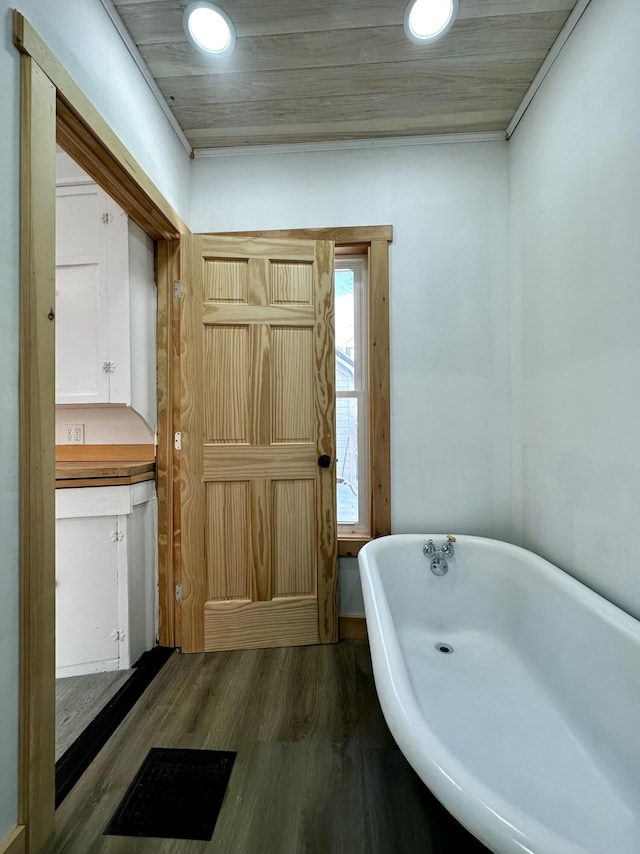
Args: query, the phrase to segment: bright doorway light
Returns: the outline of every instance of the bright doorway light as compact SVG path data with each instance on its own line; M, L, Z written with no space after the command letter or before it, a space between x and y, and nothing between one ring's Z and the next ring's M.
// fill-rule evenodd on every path
M224 11L217 6L204 0L197 0L188 5L184 11L183 20L184 29L188 36L199 49L211 55L220 56L230 53L234 48L236 39L235 30L231 21Z
M406 10L404 20L404 26L405 32L409 39L417 43L433 41L443 36L454 23L458 9L458 0L412 0Z

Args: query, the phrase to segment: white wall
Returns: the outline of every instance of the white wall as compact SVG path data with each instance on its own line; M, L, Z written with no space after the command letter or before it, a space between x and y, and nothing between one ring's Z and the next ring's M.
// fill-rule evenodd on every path
M3 557L0 566L0 755L0 843L17 822L18 721L18 354L19 242L19 55L12 42L12 8L16 3L0 0L2 39L0 46L0 153L0 282L2 309L0 313L0 427L4 448L0 460L0 539ZM187 207L189 160L122 43L98 0L55 0L22 0L19 7L179 213L186 217Z
M509 539L511 534L510 365L510 306L508 286L506 143L492 142L230 156L196 159L192 171L191 228L200 231L392 224L390 301L391 365L392 521L394 532L411 531L473 533ZM361 609L353 560L341 566L342 613Z
M65 424L84 424L84 445L118 444L155 444L155 434L144 419L133 408L112 405L85 407L62 405L56 407L55 420L56 444L65 445Z
M640 75L637 35L640 31L640 4L635 0L592 0L509 144L511 183L512 274L514 298L515 474L514 504L522 509L516 533L524 545L545 556L640 618L640 289L640 114L637 109Z

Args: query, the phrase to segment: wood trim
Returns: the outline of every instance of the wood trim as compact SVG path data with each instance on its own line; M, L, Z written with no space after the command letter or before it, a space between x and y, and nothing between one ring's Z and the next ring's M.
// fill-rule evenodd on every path
M349 244L340 244L335 246L335 257L346 256L351 256L355 255L366 256L369 248L369 243L363 242L365 243Z
M181 469L182 525L185 535L182 545L182 574L183 596L180 608L183 619L181 644L184 652L199 652L205 649L205 629L202 615L206 600L205 579L202 569L205 565L203 461L202 444L204 417L203 406L193 405L194 395L200 394L202 387L203 354L202 311L204 287L203 281L202 236L197 234L181 237L180 254L181 276L183 283L183 304L181 308L181 340L191 344L181 355L181 425L183 450L179 453L185 464Z
M334 311L334 243L329 240L318 240L315 247L316 257L315 263L318 276L315 298L317 323L315 330L316 402L317 453L335 457L336 431ZM337 553L337 520L335 464L328 468L320 470L317 484L318 568L317 586L318 634L321 643L335 643L338 639L338 576Z
M155 239L173 239L185 226L178 221L177 216L170 218L157 211L151 201L149 194L136 187L130 186L131 176L128 171L120 165L111 152L106 147L110 143L100 141L92 136L91 129L60 94L57 100L57 142L120 206L149 236Z
M217 232L215 236L230 236L256 238L331 240L338 244L367 244L373 241L380 241L393 242L393 225L379 226L359 227L317 228L228 232Z
M156 461L156 449L155 444L144 444L68 445L55 445L55 461L80 461L84 462L95 461L105 462L110 461Z
M20 423L20 598L21 620L19 804L19 821L25 828L27 853L41 852L54 830L55 776L55 510L54 474L55 438L54 361L55 253L54 234L55 212L55 154L57 137L69 152L153 239L174 238L188 229L20 13L14 11L14 40L22 55L21 64L21 224ZM175 512L168 524L174 525Z
M25 854L26 850L26 829L24 825L18 825L14 830L4 841L0 842L0 854Z
M94 461L56 461L56 480L71 479L129 477L143 474L155 477L155 461L125 460L96 460Z
M97 183L101 185L130 216L154 239L174 237L189 230L185 224L74 81L21 13L14 11L14 43L23 54L31 56L55 86L58 118L57 137L59 143Z
M174 403L176 378L174 372L176 353L179 360L179 331L174 328L174 304L180 302L174 296L173 284L179 277L179 241L158 241L156 262L157 272L157 351L158 393L157 497L158 507L159 645L173 647L177 645L175 627L176 606L175 599L176 566L172 534L176 529L179 533L179 518L175 518L176 493L174 489L174 430L180 430L174 424ZM176 496L179 503L179 488Z
M152 471L148 473L131 475L127 476L101 477L93 477L70 479L56 480L56 489L93 487L130 485L155 479L155 475Z
M168 518L173 527L171 532L173 571L173 580L165 595L175 597L175 585L182 583L182 543L181 532L182 528L181 481L181 453L174 450L172 444L173 462L171 470L173 494L173 516ZM171 357L173 393L172 431L181 431L181 328L181 299L174 294L172 304L173 309L171 323L172 345ZM182 647L182 608L174 603L174 646ZM177 280L180 273L180 242L177 241L172 259L173 269Z
M357 615L344 615L339 618L339 632L340 640L367 640L368 636L366 622L366 617Z
M372 535L376 537L389 534L391 530L390 481L390 379L389 356L389 276L388 243L382 240L372 240L369 252L369 365L371 484L372 502Z
M358 539L354 538L352 539L343 537L338 539L338 557L356 557L358 554L361 548L369 542L371 538Z
M21 58L21 162L20 353L20 603L21 618L19 823L27 826L29 852L42 850L54 830L55 770L55 470L54 455L55 418L54 335L55 288L55 87L35 62L26 55Z

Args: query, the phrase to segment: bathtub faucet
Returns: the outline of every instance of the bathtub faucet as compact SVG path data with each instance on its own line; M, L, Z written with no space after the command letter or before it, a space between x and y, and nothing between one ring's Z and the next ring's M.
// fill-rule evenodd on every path
M448 567L447 558L452 558L454 555L454 545L456 538L452 535L447 535L446 541L438 548L430 538L423 548L423 552L426 557L432 558L430 568L433 573L440 576L446 574Z
M442 546L441 550L443 555L447 557L454 557L454 544L456 541L456 537L452 535L447 535L446 542Z

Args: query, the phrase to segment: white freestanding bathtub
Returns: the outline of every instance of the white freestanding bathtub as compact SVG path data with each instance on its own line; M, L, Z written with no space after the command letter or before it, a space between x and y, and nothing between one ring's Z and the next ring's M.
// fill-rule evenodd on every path
M395 535L372 541L360 551L359 562L376 687L387 723L402 752L435 796L473 834L496 854L640 854L640 623L547 561L521 548L478 537L458 536L447 574L439 577L430 571L430 559L422 554L428 538L440 545L443 535ZM438 651L441 645L450 645L452 653Z

